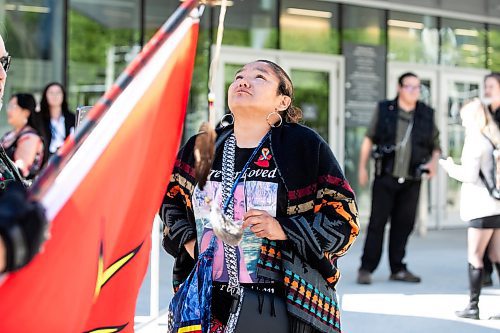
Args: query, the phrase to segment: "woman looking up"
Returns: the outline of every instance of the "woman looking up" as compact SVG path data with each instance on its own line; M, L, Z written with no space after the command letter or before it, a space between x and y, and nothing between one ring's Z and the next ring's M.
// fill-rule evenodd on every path
M196 185L193 153L195 137L191 138L180 150L170 183L167 188L160 214L164 224L164 248L176 258L174 270L174 288L178 288L192 269L197 255L206 249L212 240L216 241L212 275L213 283L210 332L340 332L339 310L336 296L335 287L340 276L336 263L338 257L344 255L358 234L358 215L355 197L328 144L312 130L299 124L301 110L293 106L293 85L285 71L275 63L265 60L258 60L242 67L236 74L228 92L228 103L234 123L217 130L215 159L203 190ZM231 246L214 237L213 222L210 218L211 204L220 207L225 216L243 229L242 241L236 246ZM243 301L239 303L238 289L233 287L239 283L243 286ZM259 301L248 305L256 292ZM239 314L235 327L232 319Z

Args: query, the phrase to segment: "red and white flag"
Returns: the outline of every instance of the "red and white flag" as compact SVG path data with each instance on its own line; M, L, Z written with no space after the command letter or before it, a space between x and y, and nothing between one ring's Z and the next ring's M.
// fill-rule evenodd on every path
M0 333L47 332L133 332L136 298L147 268L150 249L152 221L159 207L171 174L181 137L194 63L198 31L198 20L182 13L191 11L198 1L186 1L170 20L170 31L167 24L153 38L112 87L88 115L88 123L78 130L75 137L70 137L42 179L39 188L46 188L41 200L47 211L51 236L44 249L28 266L18 272L8 275L0 286ZM55 179L51 177L60 161L77 148ZM77 141L92 123L96 125L81 144Z

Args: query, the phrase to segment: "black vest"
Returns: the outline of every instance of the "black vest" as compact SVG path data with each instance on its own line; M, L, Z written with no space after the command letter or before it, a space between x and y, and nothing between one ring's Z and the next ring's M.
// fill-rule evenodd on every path
M417 102L416 108L414 112L414 121L411 136L411 140L412 150L408 173L416 178L420 178L418 171L419 166L429 161L432 155L434 148L434 139L433 135L434 127L434 110L422 102ZM379 103L378 108L378 118L376 132L373 141L377 146L377 150L382 156L383 172L392 174L394 163L395 152L386 153L380 148L385 147L394 147L395 145L398 116L397 98L394 100L386 100Z

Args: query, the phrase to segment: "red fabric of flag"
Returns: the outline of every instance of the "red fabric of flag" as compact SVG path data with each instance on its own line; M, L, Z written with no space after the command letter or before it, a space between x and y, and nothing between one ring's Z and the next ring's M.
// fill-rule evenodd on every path
M180 141L194 63L199 22L188 17L153 55L127 86L62 170L42 199L51 223L51 238L47 241L44 251L26 267L18 272L8 275L0 285L0 332L132 332L136 298L148 265L152 221L159 207L171 173Z

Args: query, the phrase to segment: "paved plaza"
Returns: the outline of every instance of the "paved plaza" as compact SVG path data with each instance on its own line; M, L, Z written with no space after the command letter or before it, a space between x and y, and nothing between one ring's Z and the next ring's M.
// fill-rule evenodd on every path
M394 333L398 332L411 333L439 333L443 332L464 333L491 333L500 331L500 321L490 321L486 319L491 315L500 312L500 288L497 274L494 275L494 287L484 288L480 301L481 321L461 319L454 316L454 311L461 309L466 305L468 299L466 261L466 228L459 229L432 230L425 236L412 235L409 243L407 259L409 270L423 277L422 283L416 284L388 281L390 273L385 252L380 266L373 276L374 280L372 285L358 285L355 281L363 244L364 235L360 236L349 252L339 263L342 273L342 278L338 287L341 304L343 333ZM160 307L165 310L172 295L170 284L171 259L162 252L160 263ZM137 315L148 315L149 301L148 275L138 301ZM161 316L153 325L136 325L137 332L142 333L165 332L165 316Z

